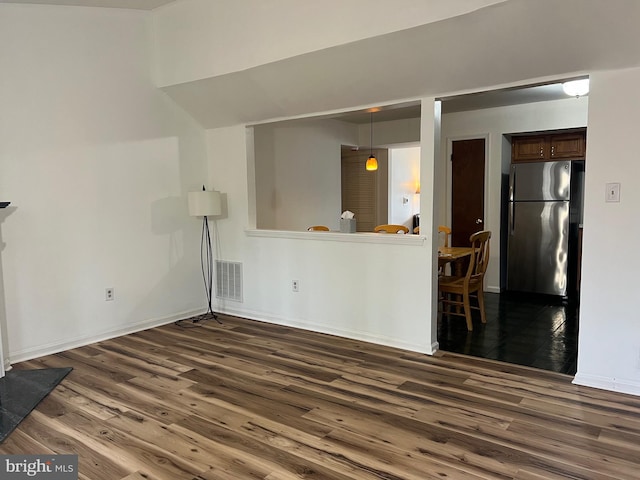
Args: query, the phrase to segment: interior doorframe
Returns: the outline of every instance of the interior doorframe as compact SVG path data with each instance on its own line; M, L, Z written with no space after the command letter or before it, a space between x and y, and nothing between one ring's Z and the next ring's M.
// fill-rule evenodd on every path
M484 190L483 209L484 229L488 229L488 225L493 225L493 219L488 207L489 201L487 194L490 192L489 187L490 161L489 163L490 145L490 133L483 133L481 134L475 134L447 137L447 143L445 159L446 179L445 190L446 188L445 201L445 216L447 225L451 225L452 219L452 164L451 159L453 147L453 142L465 140L484 139ZM493 234L500 238L499 235L500 226L498 221L498 232ZM500 219L500 212L497 212L497 218ZM494 291L490 287L487 291ZM499 294L499 290L494 292Z

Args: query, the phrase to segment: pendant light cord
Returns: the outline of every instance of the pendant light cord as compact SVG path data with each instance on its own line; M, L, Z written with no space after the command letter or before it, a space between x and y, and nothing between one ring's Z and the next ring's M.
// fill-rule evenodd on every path
M370 112L370 155L373 156L373 122L372 120L373 112Z

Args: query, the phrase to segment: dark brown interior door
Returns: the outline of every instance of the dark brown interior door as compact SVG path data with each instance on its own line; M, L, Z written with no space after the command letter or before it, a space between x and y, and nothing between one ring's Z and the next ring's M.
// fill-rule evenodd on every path
M474 233L484 229L484 205L485 161L485 139L452 141L452 223L451 246L470 246L469 237Z

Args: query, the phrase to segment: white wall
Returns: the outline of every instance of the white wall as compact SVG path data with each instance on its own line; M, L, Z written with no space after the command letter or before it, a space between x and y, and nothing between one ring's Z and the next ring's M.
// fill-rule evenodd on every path
M431 336L430 308L431 300L424 292L430 288L424 272L413 267L417 264L424 265L427 272L432 267L432 249L423 238L415 236L402 240L370 233L356 234L258 231L250 229L249 200L253 186L246 183L252 167L247 164L246 132L243 126L208 130L210 150L217 152L211 158L211 172L215 172L216 186L227 193L229 202L229 217L218 222L218 259L243 262L243 302L217 301L216 308L233 314L386 344L429 353L433 351L435 338ZM291 281L299 280L300 292L292 292Z
M485 228L493 232L492 239L491 257L486 276L485 287L487 291L500 292L500 238L501 182L503 151L503 134L580 127L587 126L588 97L559 100L447 114L442 115L442 130L443 154L440 158L446 176L441 179L447 190L441 198L438 214L438 224L450 225L451 183L450 157L452 140L487 137L487 161L485 167Z
M504 0L468 0L453 2L446 0L338 0L324 0L320 2L301 2L297 0L281 0L266 2L262 0L182 0L154 10L154 37L157 55L157 80L159 86L171 85L238 71L301 54L367 38L440 20L472 11Z
M337 120L323 119L300 119L253 126L255 161L257 229L306 230L309 225L320 224L327 225L333 230L338 230L341 210L341 145L370 147L370 126L353 124ZM395 208L394 218L403 218L399 223L411 225L411 216L419 211L419 199L415 194L416 182L419 178L419 148L408 149L398 148L398 161L390 164L389 173L395 177L389 188L389 208ZM387 146L410 142L414 144L420 139L420 119L378 122L375 127L374 146ZM403 196L408 196L410 202L406 205L399 204Z
M420 195L416 194L416 190L419 185L420 173L420 147L415 147L393 148L389 150L389 169L390 173L389 178L389 223L394 224L402 224L412 229L413 215L419 213L420 205Z
M589 107L589 119L585 187L584 238L583 250L580 328L577 383L640 395L640 324L636 300L638 295L636 272L640 271L640 257L635 254L635 240L640 237L640 225L637 220L640 203L640 173L636 151L640 98L636 91L640 80L640 69L592 73ZM621 182L620 203L605 203L605 184L609 182Z
M163 322L202 309L205 303L199 271L199 222L187 216L185 194L201 185L206 175L206 143L203 131L151 83L149 14L129 10L1 4L0 13L0 197L13 202L0 228L5 247L2 253L9 354L13 362ZM105 287L115 288L115 301L105 302Z
M308 226L322 224L338 231L341 211L341 145L354 145L357 141L357 126L333 120L319 119L267 124L254 127L257 188L257 228L288 230L306 230Z
M373 139L373 147L391 147L404 144L415 143L420 141L420 135L421 123L420 118L412 118L399 120L377 121L374 113L372 124L370 123L359 125L359 146L370 146ZM373 128L373 136L371 133L371 128Z

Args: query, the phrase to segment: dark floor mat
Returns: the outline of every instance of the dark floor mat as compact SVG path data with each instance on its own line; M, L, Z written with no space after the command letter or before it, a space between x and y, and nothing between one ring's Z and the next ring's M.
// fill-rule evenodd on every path
M4 377L0 379L0 442L4 441L9 435L20 423L64 378L73 368L54 368L31 370L9 370Z

